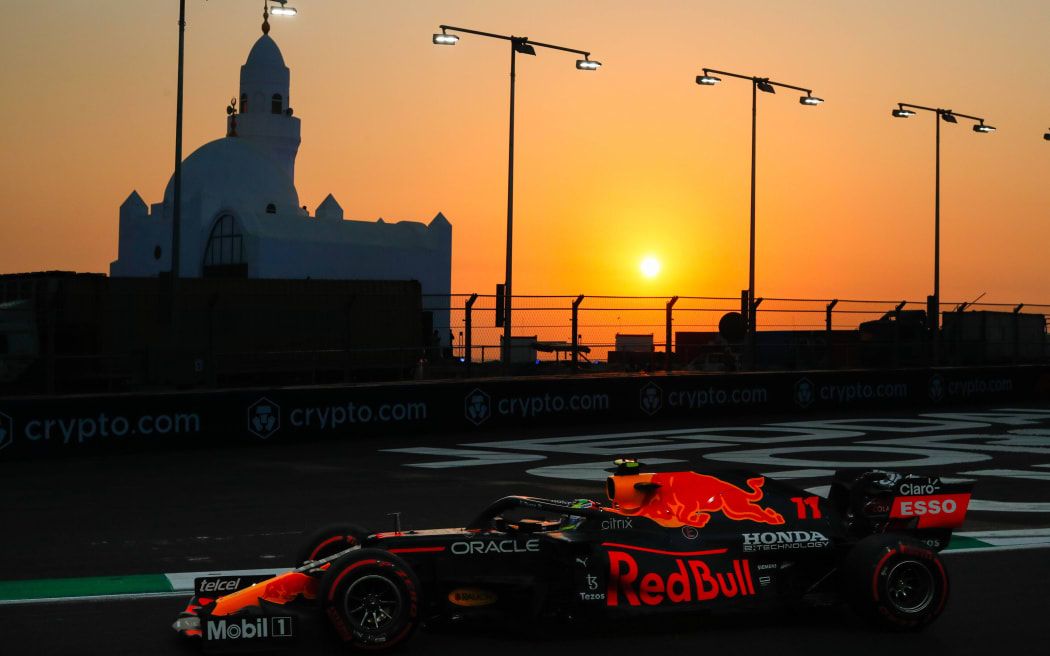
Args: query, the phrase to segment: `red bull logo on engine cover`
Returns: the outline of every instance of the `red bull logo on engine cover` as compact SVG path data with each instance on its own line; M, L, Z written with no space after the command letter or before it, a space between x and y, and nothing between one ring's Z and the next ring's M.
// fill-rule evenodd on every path
M730 520L745 520L774 525L785 524L783 516L771 508L757 504L763 497L764 476L747 479L748 490L716 477L692 472L650 473L628 477L613 477L618 481L626 479L645 479L643 485L653 487L650 495L638 508L621 507L622 513L647 517L665 526L676 526L689 525L701 528L708 523L712 513L720 512Z

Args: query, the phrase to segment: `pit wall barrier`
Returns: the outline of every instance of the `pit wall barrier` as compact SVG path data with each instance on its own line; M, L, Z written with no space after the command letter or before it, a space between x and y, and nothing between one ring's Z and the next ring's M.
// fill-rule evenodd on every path
M809 414L837 411L914 407L934 409L955 404L995 404L1050 400L1050 365L997 367L713 374L621 375L585 377L535 377L415 383L51 397L0 397L0 462L18 459L209 447L232 447L313 442L328 439L350 440L360 436L468 434L539 427L669 420L698 420L744 414Z

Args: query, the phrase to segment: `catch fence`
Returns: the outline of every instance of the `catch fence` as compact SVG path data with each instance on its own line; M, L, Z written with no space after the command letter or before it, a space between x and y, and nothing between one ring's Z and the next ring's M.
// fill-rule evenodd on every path
M654 354L677 353L674 368L691 364L700 369L739 367L743 338L733 330L743 330L744 303L741 298L692 296L667 297L579 296L534 295L513 297L514 360L522 361L526 354L539 362L571 360L574 350L582 363L605 364L616 359L618 347L649 350ZM759 298L756 309L756 347L768 366L829 366L905 364L927 358L929 331L925 323L926 301L904 300ZM424 297L424 308L449 311L452 355L465 362L482 363L501 359L503 334L496 295L453 294L447 307L441 304L445 297ZM1050 304L943 303L943 312L986 312L1045 315L1050 309ZM895 342L884 362L876 349L864 354L859 328L867 322L878 322L871 329L886 327L874 340ZM1022 353L1045 352L1045 327L1037 342L1019 349ZM1030 335L983 336L984 341L1006 340L1012 342L1036 339ZM713 353L726 353L730 359L717 358L723 365L710 361ZM667 365L654 356L652 365ZM525 346L535 344L535 354Z

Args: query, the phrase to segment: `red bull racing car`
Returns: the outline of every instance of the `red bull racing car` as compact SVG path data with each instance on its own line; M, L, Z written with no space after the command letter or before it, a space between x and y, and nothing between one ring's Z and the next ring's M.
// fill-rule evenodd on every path
M877 624L894 629L918 629L935 620L945 608L949 576L937 555L965 517L971 490L970 484L945 484L937 478L875 470L837 472L827 498L757 475L722 473L716 476L689 471L649 473L635 460L619 460L606 485L608 504L509 496L494 502L464 527L368 533L348 524L323 530L304 544L294 570L263 580L243 576L197 579L194 597L172 627L182 635L199 640L207 652L242 651L287 646L299 639L323 634L353 650L381 650L402 646L422 624L453 620L554 617L574 619L631 617L729 607L755 608L798 601L845 602Z

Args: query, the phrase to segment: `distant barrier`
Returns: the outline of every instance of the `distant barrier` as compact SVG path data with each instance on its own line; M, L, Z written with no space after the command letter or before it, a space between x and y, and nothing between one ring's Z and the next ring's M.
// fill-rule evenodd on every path
M143 389L223 389L457 378L650 371L766 371L947 366L996 366L1050 363L1050 344L1046 331L1047 304L960 303L931 323L927 316L933 308L917 301L775 298L754 299L756 333L747 335L745 298L686 296L654 297L599 296L516 296L508 363L502 363L503 318L496 295L422 295L418 282L190 278L173 287L168 278L110 278L96 274L44 272L28 274L0 274L0 395L134 392Z
M817 413L826 411L1017 402L1027 399L1050 400L1050 365L1026 365L1005 367L696 374L539 377L366 385L55 397L0 397L0 462L17 459L208 447L253 447L270 443L303 443L329 439L352 440L360 436L456 433L459 440L472 433L575 424L595 425L667 419L703 421L716 416L776 413Z
M530 336L537 343L584 346L587 361L612 364L618 335L649 335L656 353L651 368L683 369L688 365L709 370L717 368L701 356L714 352L742 354L743 342L719 337L720 321L726 314L746 312L740 297L668 296L663 297L514 295L513 325L516 341ZM933 365L925 319L921 330L905 321L899 329L888 323L877 332L866 336L875 342L862 343L861 325L881 318L927 312L926 301L782 298L759 298L756 308L757 344L757 370ZM476 363L501 359L501 306L496 295L454 294L450 296L423 296L424 308L450 313L452 355ZM946 348L938 363L944 365L1013 364L1045 360L1050 353L1045 328L1035 332L983 331L978 335L944 334ZM986 312L1017 314L1026 319L1050 314L1050 305L1026 303L945 302L940 305L946 327L957 316ZM566 348L534 351L535 361L566 360ZM662 356L670 350L676 356L667 364Z

